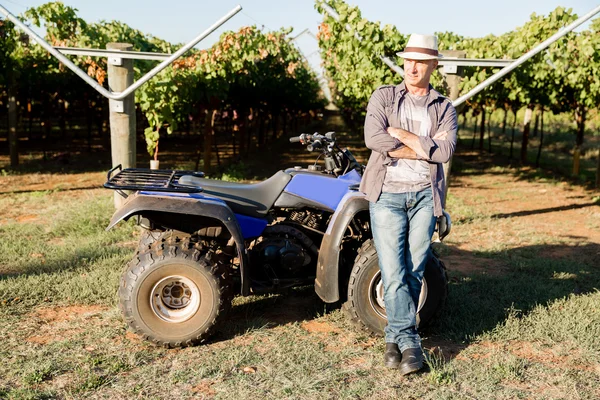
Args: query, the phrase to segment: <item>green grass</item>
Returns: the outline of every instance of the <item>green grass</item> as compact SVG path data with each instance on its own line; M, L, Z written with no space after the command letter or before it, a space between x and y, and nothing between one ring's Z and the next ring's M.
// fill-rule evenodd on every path
M552 301L547 304L539 304L527 313L516 310L510 311L506 320L494 328L479 336L476 342L461 354L461 359L452 363L457 376L467 373L471 374L469 385L476 398L518 398L523 396L523 388L529 388L528 395L537 398L598 398L599 389L596 383L598 379L599 343L599 311L600 293L596 292L585 295L572 295ZM491 386L501 389L493 393L489 392Z
M103 304L114 304L114 296L119 268L131 255L130 248L114 244L135 240L133 224L124 224L109 232L104 231L112 210L112 198L106 193L102 196L83 198L60 205L45 201L48 195L40 196L38 191L30 194L14 195L16 202L23 203L39 214L34 222L23 223L13 222L0 226L0 236L9 239L0 241L0 265L3 273L0 277L0 303L0 312L25 309L42 302L65 303L69 302ZM41 208L36 211L35 204ZM12 307L5 307L9 302Z
M554 260L543 257L543 245L522 249L515 254L511 252L487 255L488 257L501 261L506 272L498 275L465 276L455 275L450 288L451 292L445 317L440 320L436 330L449 339L457 341L472 341L496 329L499 322L528 315L539 307L545 307L557 299L567 298L575 293L593 293L600 285L600 271L592 259L582 261L576 257L576 253L582 249L575 249L571 259Z
M122 223L109 233L104 230L113 211L111 192L89 191L77 196L62 192L39 192L16 194L0 198L0 207L17 207L34 218L18 222L16 214L0 226L0 359L0 398L15 399L85 398L220 399L432 399L599 398L600 332L600 269L596 263L600 244L542 234L516 217L494 218L488 206L489 196L483 189L467 198L452 190L448 205L453 214L454 230L441 247L441 255L490 267L468 273L450 270L450 294L441 318L424 335L428 361L428 372L403 378L382 367L383 342L356 330L339 309L328 312L309 286L287 294L236 298L229 317L211 342L202 346L171 351L155 347L130 334L116 307L116 294L120 272L133 253L138 232L132 223ZM502 166L486 170L464 161L460 178L477 187L499 187L493 176L513 171ZM508 187L496 200L508 201L523 194ZM460 245L476 238L485 244L474 250L465 250ZM553 182L537 182L551 189Z

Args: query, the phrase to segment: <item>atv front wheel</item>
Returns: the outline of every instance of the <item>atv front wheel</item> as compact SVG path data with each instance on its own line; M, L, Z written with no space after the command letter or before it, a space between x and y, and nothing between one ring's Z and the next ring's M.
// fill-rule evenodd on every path
M142 228L142 230L138 244L138 252L143 252L149 250L152 245L157 241L163 237L168 237L166 236L172 234L172 231L150 230Z
M125 319L134 331L157 344L169 347L183 347L200 343L206 340L223 319L231 304L231 293L227 280L227 275L203 250L200 244L172 237L151 247L146 251L140 253L130 262L122 276L119 292L120 307Z
M350 277L348 287L348 298L344 308L354 323L374 334L381 335L387 323L387 319L383 295L384 291L378 262L378 258L373 241L369 238L359 249ZM425 268L421 292L417 309L417 326L422 329L438 314L446 299L447 295L448 285L445 267L434 253Z

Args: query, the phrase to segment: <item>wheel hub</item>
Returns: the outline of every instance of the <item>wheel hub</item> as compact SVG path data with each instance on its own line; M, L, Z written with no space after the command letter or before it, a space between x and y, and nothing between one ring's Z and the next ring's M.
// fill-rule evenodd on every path
M370 283L369 288L370 295L369 296L370 305L375 311L378 314L383 318L387 318L385 310L384 293L384 287L383 282L381 278L381 273L379 270L373 277ZM419 302L417 310L417 313L419 313L426 301L428 292L426 280L423 278L422 282L422 286L419 298Z
M153 288L150 295L151 308L155 315L164 321L176 323L186 321L192 317L198 310L200 306L200 292L196 284L186 277L173 275L166 277L159 281Z

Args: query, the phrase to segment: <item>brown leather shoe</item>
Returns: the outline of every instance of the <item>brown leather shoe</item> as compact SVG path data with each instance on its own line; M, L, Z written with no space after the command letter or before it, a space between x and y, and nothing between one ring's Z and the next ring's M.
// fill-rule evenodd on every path
M407 375L411 373L417 372L423 368L423 353L421 348L410 348L403 351L401 357L401 362L399 366L401 375Z
M386 348L384 354L384 364L386 368L399 368L401 361L401 356L400 352L396 343L386 343Z

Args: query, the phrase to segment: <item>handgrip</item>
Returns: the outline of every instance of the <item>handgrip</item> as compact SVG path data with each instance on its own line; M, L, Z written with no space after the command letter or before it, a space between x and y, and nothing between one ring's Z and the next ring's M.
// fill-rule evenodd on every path
M320 140L314 140L312 144L310 144L307 146L307 150L312 152L313 151L318 150L322 148L322 144Z

